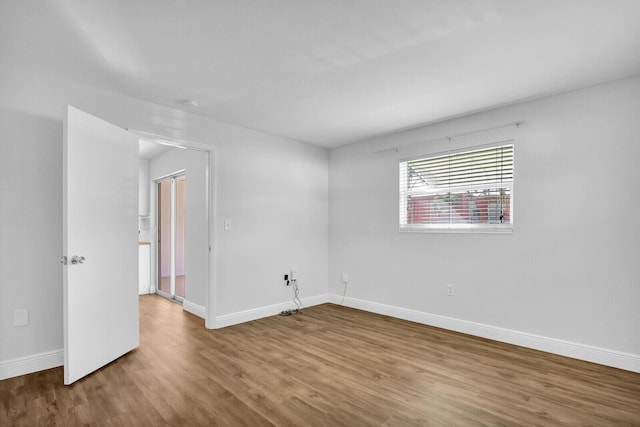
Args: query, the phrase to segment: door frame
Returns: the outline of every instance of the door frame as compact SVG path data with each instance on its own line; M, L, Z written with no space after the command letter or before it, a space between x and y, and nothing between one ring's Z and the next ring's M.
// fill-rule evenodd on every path
M217 199L217 150L216 146L186 140L182 140L148 132L134 129L127 129L131 132L136 135L141 139L152 142L181 149L189 149L206 153L208 157L207 166L205 174L206 178L206 194L207 218L208 228L207 232L208 240L208 282L205 288L205 327L208 329L216 329L216 302L217 287L215 270L216 250Z

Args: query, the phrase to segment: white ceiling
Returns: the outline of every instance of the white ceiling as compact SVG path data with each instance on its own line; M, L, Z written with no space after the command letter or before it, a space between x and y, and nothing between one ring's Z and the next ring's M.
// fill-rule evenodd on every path
M640 0L175 0L0 0L0 63L26 68L44 69L61 77L274 134L327 147L336 146L380 134L528 99L640 74ZM177 100L198 100L198 108L178 104Z

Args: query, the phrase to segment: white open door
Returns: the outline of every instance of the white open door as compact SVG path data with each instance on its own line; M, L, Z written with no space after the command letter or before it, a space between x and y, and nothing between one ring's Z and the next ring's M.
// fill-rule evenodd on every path
M64 381L67 386L139 346L138 289L138 138L123 129L69 106L64 126L63 159L63 256L63 272L64 344Z

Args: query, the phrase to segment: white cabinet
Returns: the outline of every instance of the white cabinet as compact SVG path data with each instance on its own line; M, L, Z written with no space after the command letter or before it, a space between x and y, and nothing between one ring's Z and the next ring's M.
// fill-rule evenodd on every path
M151 280L150 259L150 245L147 243L139 243L139 294L146 294L150 293Z

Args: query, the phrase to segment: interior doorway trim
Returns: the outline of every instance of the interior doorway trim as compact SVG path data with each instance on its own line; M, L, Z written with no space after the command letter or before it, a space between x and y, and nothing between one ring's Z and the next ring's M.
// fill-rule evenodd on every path
M216 290L215 257L216 253L216 223L217 170L216 164L217 156L217 150L215 146L186 140L182 140L148 132L134 129L127 129L133 133L147 141L178 148L187 149L203 152L207 154L208 158L206 174L206 192L207 220L208 228L207 232L208 240L208 283L205 287L205 327L209 329L216 329L216 306L215 302Z

